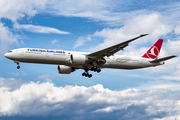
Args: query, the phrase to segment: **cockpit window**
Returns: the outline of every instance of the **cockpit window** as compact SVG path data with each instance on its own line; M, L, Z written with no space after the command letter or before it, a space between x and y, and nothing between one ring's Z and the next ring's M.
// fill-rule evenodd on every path
M8 53L12 53L14 51L8 51Z

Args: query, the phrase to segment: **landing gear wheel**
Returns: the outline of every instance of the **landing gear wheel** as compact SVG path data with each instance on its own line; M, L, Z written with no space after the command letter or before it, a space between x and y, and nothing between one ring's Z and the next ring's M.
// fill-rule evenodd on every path
M92 76L92 74L89 74L87 69L86 68L84 73L82 73L82 77L83 76L91 78Z
M85 73L82 73L82 76L85 76Z
M20 66L17 66L17 69L20 69Z
M101 72L101 69L96 67L92 67L90 70L98 73Z
M98 68L97 71L97 73L101 72L101 69Z
M85 77L89 76L87 75L89 74L85 73Z
M92 74L89 74L88 77L91 78L92 76Z

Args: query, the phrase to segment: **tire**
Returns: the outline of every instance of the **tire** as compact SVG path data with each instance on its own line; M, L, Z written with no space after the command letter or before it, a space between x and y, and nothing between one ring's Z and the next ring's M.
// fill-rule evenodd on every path
M20 69L20 66L17 66L17 69Z
M91 78L92 76L92 74L88 74L90 75L87 77Z
M89 76L87 75L89 74L85 74L85 77Z
M98 68L97 73L101 72L101 69L99 69Z

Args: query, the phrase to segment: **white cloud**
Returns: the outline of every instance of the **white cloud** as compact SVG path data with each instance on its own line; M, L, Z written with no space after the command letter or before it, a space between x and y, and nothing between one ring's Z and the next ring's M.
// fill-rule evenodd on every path
M9 28L4 26L4 24L0 22L0 47L1 49L0 54L0 58L2 58L5 52L6 53L8 51L8 47L11 45L19 43L18 42L18 36L13 34L9 29Z
M177 14L179 13L179 8L180 4L179 1L169 1L165 4L163 1L163 5L161 2L153 1L146 2L146 4L143 3L145 2L139 1L138 3L133 0L128 1L124 1L98 0L99 1L93 0L85 0L87 1L79 0L73 0L75 1L70 0L62 1L54 0L52 1L47 1L47 7L46 12L51 12L49 13L62 16L73 17L80 17L87 18L91 20L100 22L103 21L103 23L114 26L122 26L127 19L130 19L141 14L145 14L152 13L152 11L158 12L166 16L168 16L168 20L169 19L174 22L178 22L175 20L178 20ZM167 20L167 18L166 18L163 20Z
M15 23L13 27L16 29L22 29L30 32L37 33L48 33L63 34L69 34L69 32L61 31L55 28L41 26L39 25L36 26L36 25L25 24L21 25L17 23L16 24Z
M18 72L14 73L8 73L8 75L19 76L24 76L29 75L27 73L23 72Z
M123 27L119 28L110 29L110 28L103 29L102 31L97 31L91 36L96 37L100 37L104 38L104 42L91 49L93 49L95 50L104 48L119 43L137 36L143 34L148 33L151 34L143 38L138 39L138 40L131 43L131 49L133 45L138 43L140 45L145 43L148 41L152 43L159 39L160 36L165 35L170 32L172 31L172 27L162 22L163 18L160 14L154 13L153 14L145 15L140 15L131 19L132 20L128 20Z
M5 85L0 87L0 92L1 96L0 103L0 116L14 116L18 115L23 116L32 116L41 115L46 116L51 115L60 116L64 116L68 115L69 120L76 116L79 116L83 119L89 118L93 118L92 115L96 118L112 118L113 115L115 119L116 118L129 119L147 119L169 117L176 117L179 115L180 105L180 100L178 95L171 94L170 90L162 89L141 90L135 89L129 89L121 91L113 91L105 88L100 84L93 86L89 87L81 86L73 86L57 87L53 84L48 82L46 83L37 83L32 82L23 84L17 89L9 90L13 86L9 86L5 89Z
M74 46L74 48L76 48L83 45L85 42L90 41L91 41L91 36L90 35L86 37L80 36L82 37L79 37Z
M120 20L121 18L122 17L118 16L118 13L113 13L110 11L114 8L111 8L112 2L108 0L89 0L85 1L81 0L76 0L72 1L72 0L63 1L59 2L58 0L53 0L55 1L47 2L49 6L48 5L48 9L51 9L48 12L52 13L51 14L67 16L68 17L79 17L88 18L92 20L99 21L109 21L114 22Z
M31 17L37 14L42 10L46 8L46 2L47 0L19 0L14 1L8 0L4 0L6 1L1 1L0 4L1 11L0 12L0 18L6 18L11 20L15 22L17 19L21 19L22 18L26 16L24 15L27 15Z
M180 34L180 24L178 24L175 28L174 30L175 34Z
M55 39L50 42L53 44L53 45L59 41Z
M180 84L180 83L176 81L174 82L166 80L161 79L161 80L158 78L154 77L154 81L152 78L151 82L147 82L149 83L142 84L138 87L137 88L137 89L144 90L159 89L166 89L170 90L174 92L179 92L180 90L180 86L179 88Z
M152 119L155 120L180 120L180 115L178 116L170 116L162 118L159 119L159 118Z
M11 0L5 0L0 3L1 10L0 13L0 18L7 18L13 21L15 21L24 17L27 15L28 17L32 17L40 13L49 13L55 15L70 17L81 17L96 21L102 21L110 25L117 26L121 26L128 19L132 19L130 18L140 14L144 14L149 13L153 10L161 13L168 16L168 18L172 19L173 21L173 18L178 18L176 13L179 11L179 2L174 3L174 1L168 1L168 5L164 4L162 6L161 2L159 6L159 2L153 1L154 6L153 7L151 2L150 0L148 4L143 4L143 2L136 2L126 1L122 1L100 0L85 0L87 1L81 0L68 0L64 1L54 0L17 0L12 2ZM128 5L132 5L131 7Z
M16 21L26 16L31 17L35 16L36 14L43 13L49 13L55 15L70 17L79 17L88 18L92 20L99 21L105 21L116 22L121 20L122 18L121 17L123 13L113 13L113 9L117 7L113 6L112 8L113 3L112 1L106 0L98 0L100 1L92 0L85 1L81 0L73 0L75 1L69 0L64 1L54 0L17 0L12 2L11 0L5 0L7 1L2 1L0 4L1 9L3 9L0 12L0 18L7 18L15 22Z
M25 81L21 80L22 79L17 80L14 78L4 78L0 77L0 89L3 88L1 89L6 89L10 91L16 90L16 89L20 88L20 87L22 84L27 83Z
M180 55L180 46L179 48L180 44L180 40L179 39L177 40L173 40L171 37L171 41L169 38L166 43L163 44L163 48L164 52L167 52L165 53L170 55L171 54L177 55ZM175 37L174 39L176 39Z
M52 80L54 77L49 74L45 74L40 76L36 79L46 80L44 81L48 82L52 82Z
M134 51L137 53L136 50L134 50L136 46L134 45L143 45L148 42L149 42L152 44L159 39L160 36L165 35L171 32L172 32L173 28L172 26L163 21L164 17L157 13L154 13L146 15L146 14L139 15L129 20L127 20L123 27L119 28L106 28L100 31L96 31L94 34L86 36L91 40L93 38L94 38L98 39L99 37L104 39L103 43L101 43L98 45L94 47L90 48L90 51L94 51L102 49L116 44L130 39L139 35L148 33L151 35L146 36L143 38L141 38L131 43L130 42L130 47L127 47L125 52ZM75 46L80 46L89 40L83 39L87 37L80 36L82 37L79 37L75 44ZM145 50L145 48L140 48L141 50ZM143 53L144 54L146 51L143 52ZM139 47L138 50L139 52Z

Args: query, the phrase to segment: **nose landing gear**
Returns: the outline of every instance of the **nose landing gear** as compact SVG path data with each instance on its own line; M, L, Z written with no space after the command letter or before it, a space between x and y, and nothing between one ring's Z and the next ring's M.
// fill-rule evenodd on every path
M17 69L20 69L20 66L18 64Z
M14 61L18 66L17 65L17 69L20 69L19 61Z

